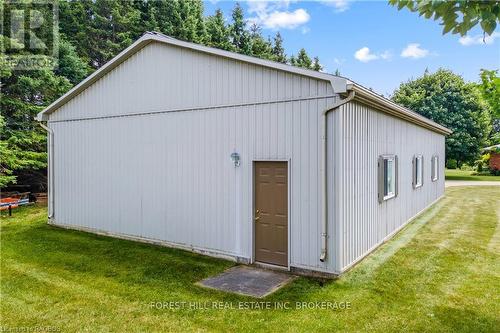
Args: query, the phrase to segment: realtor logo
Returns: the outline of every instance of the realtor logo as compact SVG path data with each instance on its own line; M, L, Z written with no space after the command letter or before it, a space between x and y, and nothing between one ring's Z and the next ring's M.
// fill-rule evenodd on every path
M33 0L35 1L6 0L0 5L1 17L1 34L0 38L1 56L0 61L13 70L25 70L54 69L58 67L58 6L56 0Z

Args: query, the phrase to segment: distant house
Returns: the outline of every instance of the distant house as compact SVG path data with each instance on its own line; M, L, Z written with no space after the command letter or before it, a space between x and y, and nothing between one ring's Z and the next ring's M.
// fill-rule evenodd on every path
M340 274L389 238L420 212L444 194L445 135L451 133L448 129L383 97L345 78L255 58L181 41L156 33L148 33L38 115L38 120L48 122L50 164L49 221L56 225L126 238L172 246L247 263L258 263L304 273Z

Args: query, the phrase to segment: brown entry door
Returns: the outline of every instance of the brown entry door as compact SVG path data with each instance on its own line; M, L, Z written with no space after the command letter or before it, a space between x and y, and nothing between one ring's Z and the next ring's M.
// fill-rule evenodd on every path
M288 266L288 179L287 162L255 162L254 166L255 196L255 210L254 214L255 224L255 260L259 262L283 266Z

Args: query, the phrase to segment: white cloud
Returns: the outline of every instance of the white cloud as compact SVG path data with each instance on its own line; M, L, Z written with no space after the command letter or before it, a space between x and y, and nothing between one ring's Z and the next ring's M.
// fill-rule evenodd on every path
M406 48L403 49L401 53L401 57L408 58L415 58L413 59L423 58L429 55L429 50L424 49L420 47L420 44L416 43L409 43Z
M355 52L354 57L358 60L362 62L367 62L378 59L380 57L370 52L370 49L367 47L363 47Z
M261 20L263 27L273 29L283 28L288 29L293 29L308 22L311 16L303 9L298 9L292 12L284 11L275 11L269 14Z
M301 30L302 34L306 34L310 32L310 28L306 26L302 27Z
M349 9L349 0L323 0L322 3L328 6L330 6L334 7L336 12L343 12Z
M247 1L248 8L248 12L256 16L249 18L249 22L256 23L265 28L272 29L277 29L281 28L286 29L294 29L307 23L310 19L310 15L305 9L301 8L291 11L288 10L290 1L275 1L271 2L265 1ZM307 28L301 32L306 33L308 32Z
M354 53L354 57L358 60L366 63L370 61L379 59L388 60L392 58L392 53L388 50L378 54L374 53L372 53L368 47L362 47L362 48L358 50Z
M384 52L380 54L380 57L385 60L389 60L391 59L393 55L391 54L393 53L388 50L384 51Z
M483 35L467 36L466 36L459 38L459 43L465 46L476 45L480 45L484 44L488 45L493 44L496 38L500 38L500 32L493 32L492 35L486 35L483 41Z

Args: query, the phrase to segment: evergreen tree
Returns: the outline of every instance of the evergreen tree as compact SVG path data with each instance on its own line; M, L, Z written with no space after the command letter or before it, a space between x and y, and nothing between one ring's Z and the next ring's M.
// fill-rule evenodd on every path
M252 52L251 47L251 42L249 34L246 29L246 25L244 17L244 13L242 7L237 2L232 12L233 23L230 30L231 34L232 43L236 51L236 52L248 55L251 55Z
M143 33L143 28L141 24L141 13L138 8L138 4L128 1L88 0L83 1L62 1L60 4L60 31L69 42L74 45L79 56L84 58L93 69L99 68L113 57L120 51L128 46Z
M299 67L310 69L312 68L312 61L310 57L308 55L304 48L301 48L295 59L295 63L292 63L292 65Z
M260 27L254 22L250 28L250 34L252 49L251 55L261 58L271 60L273 59L272 46L269 40L265 40L262 36Z
M62 38L59 44L59 54L58 65L55 70L55 74L61 76L65 77L69 80L71 84L75 85L81 81L87 76L90 71L90 69L84 60L77 55L75 47L69 42Z
M205 42L205 38L206 30L205 32L204 22L202 18L203 6L201 2L186 0L178 0L178 9L180 20L177 31L177 33L174 37L187 41L201 43Z
M274 37L274 44L272 49L273 59L273 60L278 62L285 63L287 62L287 59L283 45L283 40L281 35L278 31Z
M320 63L319 60L319 59L317 56L315 57L314 58L312 66L312 69L316 71L321 71L323 68Z
M214 15L210 16L206 19L207 39L207 45L213 47L225 50L231 51L233 50L233 46L230 39L230 32L224 21L224 17L222 11L219 9L217 9Z
M192 11L191 11L193 16L194 16L196 24L196 37L195 42L199 43L200 44L206 44L207 40L208 40L208 36L206 28L205 21L203 14L204 14L204 9L203 2L201 1L193 1L191 0L190 3L191 3Z
M76 52L87 64L91 63L90 49L94 46L92 31L91 31L94 10L93 7L94 4L92 0L84 0L80 1L59 1L59 29L62 39L66 40L75 47Z
M16 71L1 56L0 61L0 79L1 85L0 108L1 112L0 127L0 187L15 182L19 172L33 172L46 167L46 133L33 119L44 107L51 103L71 87L70 80L79 81L86 73L84 62L75 56L75 50L63 40L60 46L60 68L52 69L43 67L36 70ZM17 55L24 56L33 55L39 51L20 47L26 40L16 40L21 36L14 33L12 38L0 34L0 44L18 48ZM51 25L44 25L37 32L37 36L45 38L49 35L53 36L53 30ZM41 14L44 18L53 16L52 12L49 10ZM4 22L3 31L10 31L9 22ZM7 11L11 9L10 4L4 4Z

